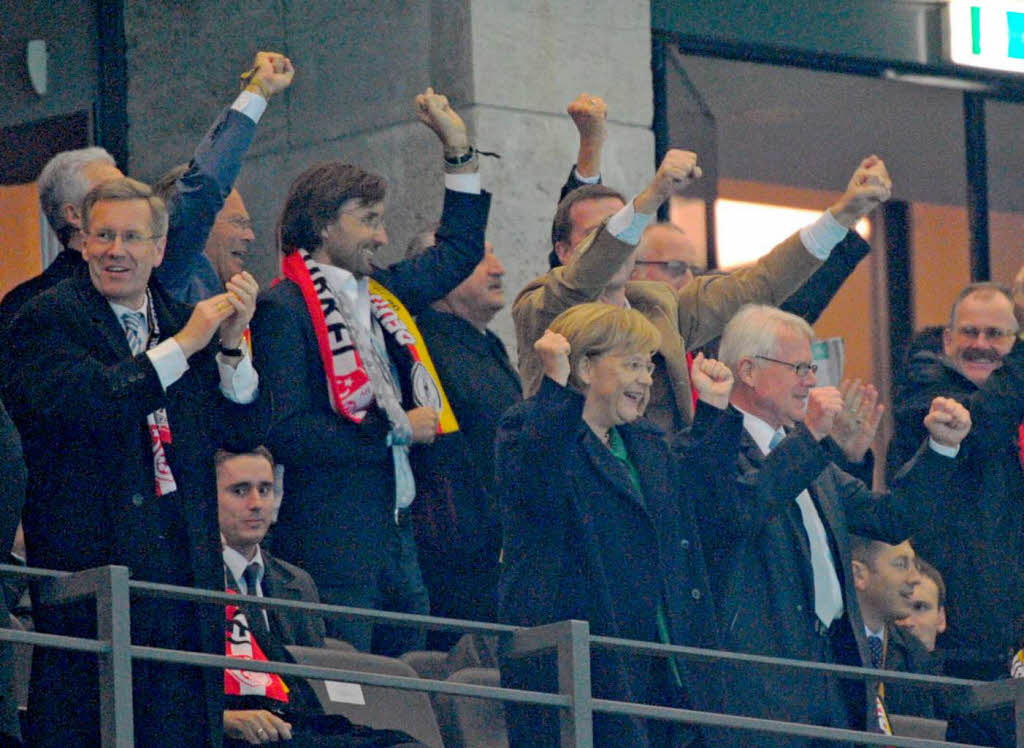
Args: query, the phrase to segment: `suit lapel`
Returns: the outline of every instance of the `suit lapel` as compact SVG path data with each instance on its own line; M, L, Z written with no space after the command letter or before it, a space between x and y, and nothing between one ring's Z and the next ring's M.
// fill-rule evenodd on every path
M111 361L122 360L132 355L122 326L105 298L95 289L90 280L86 280L78 289L79 308L87 310L91 320L91 327L96 331L103 345L112 356Z

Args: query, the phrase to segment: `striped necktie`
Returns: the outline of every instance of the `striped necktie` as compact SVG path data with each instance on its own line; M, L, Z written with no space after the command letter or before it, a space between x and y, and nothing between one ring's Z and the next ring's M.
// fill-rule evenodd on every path
M128 342L131 351L133 355L137 355L141 353L145 350L145 342L143 338L144 315L140 312L128 312L121 315L121 320Z

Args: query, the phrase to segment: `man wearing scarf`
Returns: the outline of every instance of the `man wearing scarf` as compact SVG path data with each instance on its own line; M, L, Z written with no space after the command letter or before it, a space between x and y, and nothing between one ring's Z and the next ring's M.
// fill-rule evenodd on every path
M422 255L387 268L374 267L374 255L387 241L383 217L384 179L354 166L333 161L311 167L294 180L279 223L284 278L262 297L252 324L256 360L266 367L263 379L273 394L275 413L268 444L285 468L286 505L273 535L274 552L311 573L325 603L426 614L430 606L418 564L409 510L417 489L409 461L410 445L433 442L434 436L458 427L412 317L456 287L481 261L490 196L481 192L476 156L463 122L444 97L429 89L415 99L416 116L437 134L444 147L446 197L436 247ZM370 621L328 620L328 635L347 640L362 650L394 655L422 646L423 634L412 630L379 631L376 643Z

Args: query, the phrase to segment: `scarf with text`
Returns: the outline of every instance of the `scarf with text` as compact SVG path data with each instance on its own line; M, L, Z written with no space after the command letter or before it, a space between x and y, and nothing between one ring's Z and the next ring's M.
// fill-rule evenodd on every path
M250 695L261 696L281 702L287 703L289 690L281 677L273 673L251 671L240 669L224 669L225 694L244 696ZM225 644L226 656L246 660L267 662L268 658L257 642L246 615L239 606L229 604L225 606L226 614ZM225 592L237 594L236 590L228 588Z
M319 266L305 250L299 249L285 256L282 265L283 275L299 287L310 315L324 369L330 401L334 411L356 423L362 422L367 410L375 401L386 411L394 429L398 418L386 407L389 396L381 391L388 385L401 397L397 383L391 381L390 369L385 360L380 383L372 380L367 368L367 359L376 355L372 345L357 346L352 329L357 323L353 314L345 312L342 306L347 301L336 298ZM431 407L438 411L438 434L458 431L458 424L421 335L412 317L399 299L378 283L370 279L370 300L371 314L383 331L406 349L413 361L411 381L415 406Z

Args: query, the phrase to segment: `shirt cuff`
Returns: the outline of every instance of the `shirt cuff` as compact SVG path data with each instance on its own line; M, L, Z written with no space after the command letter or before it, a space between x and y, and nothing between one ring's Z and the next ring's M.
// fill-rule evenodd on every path
M937 442L930 436L928 441L930 449L945 457L954 458L956 457L959 451L959 445L950 447L952 446L943 445Z
M231 106L231 108L243 114L258 123L268 105L268 101L260 95L244 89L238 96Z
M254 401L258 392L259 378L248 353L243 346L243 356L234 367L227 363L227 358L221 353L217 353L216 358L220 379L220 390L227 399L238 404L247 404Z
M173 338L168 338L145 352L155 369L164 392L185 373L189 368L186 357L177 342Z
M601 174L599 173L591 177L585 177L581 175L574 164L573 171L573 175L576 180L583 184L599 184L601 181Z
M453 191L474 194L481 194L481 180L479 172L471 172L473 173L451 174L444 174L445 188Z
M607 230L622 242L635 246L639 241L643 232L647 226L655 217L654 215L636 213L632 199L624 207L610 218L607 223Z
M816 221L800 230L800 238L805 248L813 255L822 261L827 260L834 246L844 239L849 230L837 222L827 209Z

